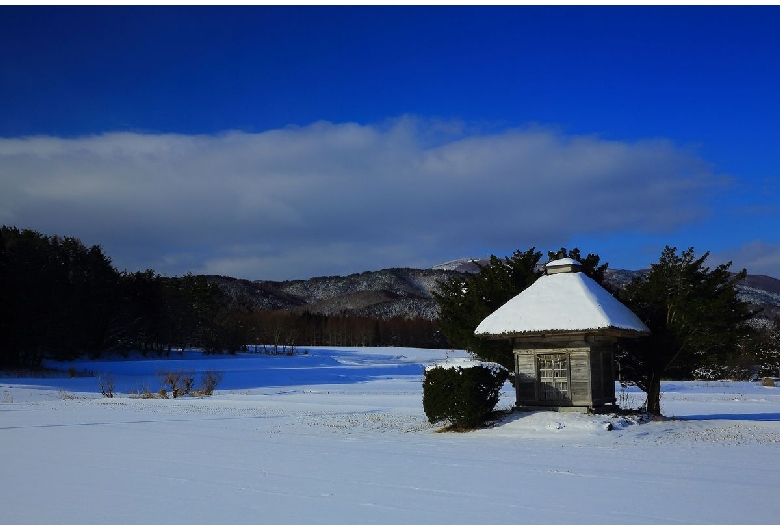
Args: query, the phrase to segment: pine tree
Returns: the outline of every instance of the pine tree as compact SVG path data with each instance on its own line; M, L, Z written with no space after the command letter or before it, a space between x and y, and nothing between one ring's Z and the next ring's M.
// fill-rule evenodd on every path
M523 252L516 250L511 257L500 259L492 254L487 265L478 265L479 271L475 274L438 283L438 292L433 294L440 307L439 320L442 332L451 346L468 350L485 360L498 362L510 370L514 370L510 343L503 341L489 341L474 336L474 330L484 318L534 282L540 275L536 268L542 254L533 248Z
M732 262L719 265L711 270L703 265L710 252L696 258L693 246L678 256L676 248L667 246L663 251L658 262L652 265L648 275L636 278L617 295L651 330L651 336L624 343L619 358L622 381L635 384L647 393L647 412L660 415L660 384L663 377L689 377L695 367L727 358L736 351L738 341L747 333L746 322L752 315L746 304L738 300L735 284L746 276L746 269L733 276L729 271Z

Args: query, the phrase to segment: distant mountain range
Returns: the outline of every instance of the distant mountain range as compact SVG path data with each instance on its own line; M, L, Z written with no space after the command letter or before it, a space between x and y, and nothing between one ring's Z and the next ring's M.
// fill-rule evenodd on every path
M438 314L438 307L431 295L438 281L445 281L454 276L462 276L462 272L434 269L391 268L373 272L365 272L342 276L316 277L308 280L276 281L249 281L220 276L208 276L209 281L218 285L237 303L241 303L254 309L275 310L283 309L298 312L309 312L330 315L341 314L348 315L385 317L402 316L413 318L435 319Z
M234 303L239 303L256 310L286 310L333 315L371 316L387 318L397 316L412 318L435 319L438 314L438 306L431 294L438 282L476 272L478 268L475 263L487 263L487 259L463 259L447 262L428 269L394 268L358 273L345 276L314 277L308 280L276 281L255 281L219 276L207 276L209 281L218 285L225 291ZM742 299L763 310L756 323L780 317L780 280L764 275L750 275L737 286ZM608 283L618 286L628 283L635 277L648 272L617 269L609 269L606 276Z

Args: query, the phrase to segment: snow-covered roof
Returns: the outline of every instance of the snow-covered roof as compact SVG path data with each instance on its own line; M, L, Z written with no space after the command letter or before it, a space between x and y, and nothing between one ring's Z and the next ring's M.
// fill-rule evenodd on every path
M649 333L649 330L639 318L595 281L581 272L572 272L545 275L483 320L474 331L476 335L503 336L557 332L593 331L611 329L639 333ZM565 265L557 260L547 265Z
M571 258L562 258L560 259L554 260L547 263L546 266L548 268L565 265L578 265L576 266L582 265L578 261Z

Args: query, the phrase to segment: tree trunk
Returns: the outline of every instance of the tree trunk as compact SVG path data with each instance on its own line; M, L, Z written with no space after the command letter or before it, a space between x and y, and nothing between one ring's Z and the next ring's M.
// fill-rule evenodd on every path
M650 376L647 387L647 403L646 410L649 414L656 415L661 415L660 406L660 388L661 380L659 376L654 373Z

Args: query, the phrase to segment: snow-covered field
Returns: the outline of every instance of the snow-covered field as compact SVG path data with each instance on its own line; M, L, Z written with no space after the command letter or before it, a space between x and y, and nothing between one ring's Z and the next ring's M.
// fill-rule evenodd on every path
M514 413L497 426L470 433L438 433L426 420L422 407L421 381L424 365L464 352L395 348L309 348L309 354L277 358L251 354L205 358L196 353L172 354L171 359L80 362L59 365L113 376L119 397L103 398L95 377L19 379L0 377L1 523L146 524L162 523L439 524L672 524L774 524L780 522L780 504L777 499L780 470L780 389L751 383L664 383L661 407L668 420L647 423L573 413ZM211 398L137 399L130 392L159 386L156 371L224 370L225 379ZM639 405L644 395L632 389L621 397L623 403ZM510 408L514 398L508 384L498 408Z

